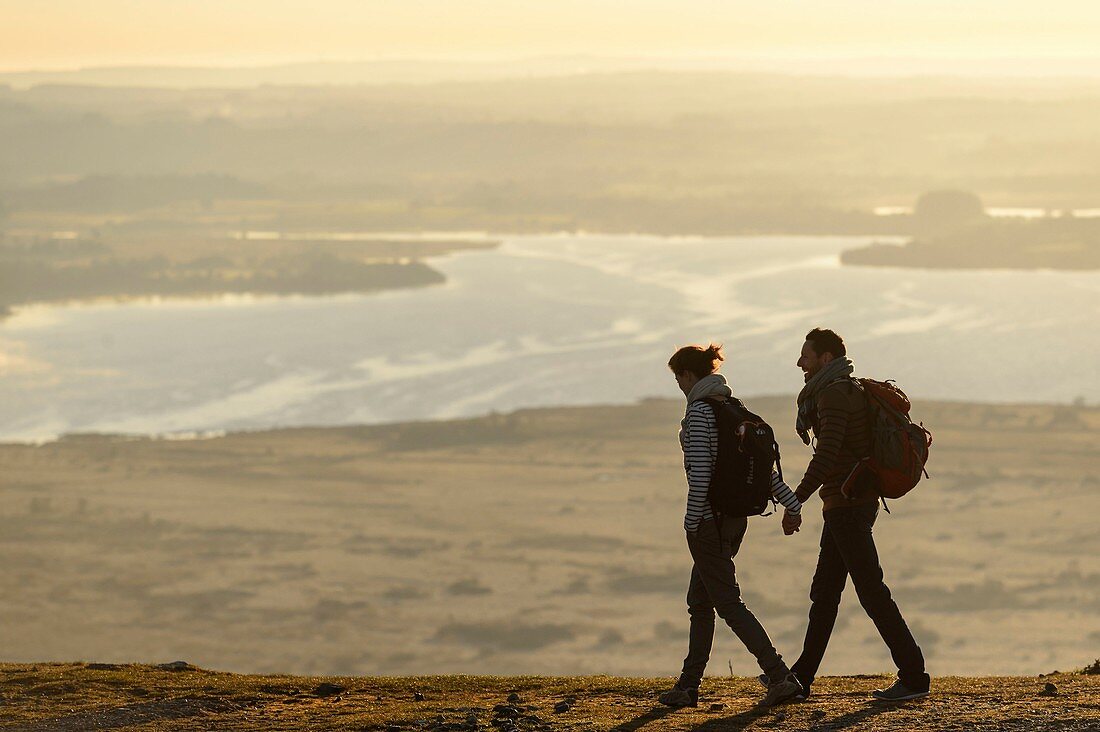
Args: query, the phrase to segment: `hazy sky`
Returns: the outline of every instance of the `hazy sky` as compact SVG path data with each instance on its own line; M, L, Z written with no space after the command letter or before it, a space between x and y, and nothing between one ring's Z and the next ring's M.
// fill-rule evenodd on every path
M893 55L926 57L1036 57L1097 56L1100 36L1100 2L1089 0L769 0L336 0L0 0L0 70L120 64L252 64L309 60L355 60L385 57L520 56L570 54L753 57L817 57Z

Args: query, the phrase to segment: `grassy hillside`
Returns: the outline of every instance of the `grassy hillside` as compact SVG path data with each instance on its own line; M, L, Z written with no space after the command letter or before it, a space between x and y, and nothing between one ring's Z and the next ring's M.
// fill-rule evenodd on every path
M691 563L681 530L686 487L676 434L683 407L677 400L651 400L634 406L545 409L445 422L241 433L210 440L176 441L85 436L43 445L0 445L0 557L0 652L6 661L177 659L238 672L348 675L505 674L658 676L677 672L686 648L688 619L684 599ZM1097 532L1100 408L920 402L915 414L935 432L929 480L879 518L874 530L889 584L927 655L933 675L1030 675L1076 667L1100 654L1100 537ZM744 595L785 657L797 655L803 636L821 521L820 500L812 499L801 533L784 538L777 517L754 518L736 564ZM822 671L829 676L891 669L889 654L849 590ZM775 425L784 449L784 469L796 481L810 452L793 435L793 398L759 398L748 403ZM711 673L749 675L755 665L730 632L717 635Z
M970 730L1086 732L1100 728L1100 676L1057 674L1046 677L935 678L931 697L902 704L882 704L869 699L869 691L890 682L885 676L829 677L818 680L811 700L764 711L753 707L762 692L756 681L738 676L707 681L698 709L671 710L656 703L654 696L671 682L667 679L596 677L489 677L467 676L393 677L339 677L246 676L195 669L169 670L150 666L91 664L0 665L0 730L83 731L114 729L175 731L214 730L369 730L434 732L488 730L534 732L557 730L632 732L636 730L853 730L900 731Z

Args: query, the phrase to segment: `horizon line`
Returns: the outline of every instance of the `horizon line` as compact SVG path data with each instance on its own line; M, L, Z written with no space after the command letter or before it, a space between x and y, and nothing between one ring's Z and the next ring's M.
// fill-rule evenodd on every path
M302 58L204 61L172 60L130 61L78 64L70 63L0 66L0 76L21 76L117 72L189 71L194 72L264 72L316 66L364 66L398 64L460 64L471 67L496 64L591 63L629 66L615 69L577 69L568 73L579 75L612 71L642 70L661 71L720 71L790 75L871 77L918 76L922 77L1076 79L1100 78L1100 54L1015 56L1003 55L957 55L929 56L876 53L844 55L757 56L693 55L610 55L571 53L567 54L423 55L399 55L364 58ZM842 66L870 66L865 72L853 67L843 71ZM520 68L508 75L522 75L531 71ZM1083 68L1074 68L1080 62L1088 65ZM956 63L964 68L949 69Z

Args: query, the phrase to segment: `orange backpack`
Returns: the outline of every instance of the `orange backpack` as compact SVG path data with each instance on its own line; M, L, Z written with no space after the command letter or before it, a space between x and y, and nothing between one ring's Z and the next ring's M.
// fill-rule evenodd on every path
M926 467L933 434L922 425L913 423L909 415L911 404L905 393L890 380L883 382L865 378L854 378L854 382L863 392L867 400L868 418L871 434L871 454L856 465L841 486L842 494L850 498L856 485L871 483L883 498L899 498L912 490L923 476L928 477ZM868 481L864 479L866 471L872 472L874 480Z

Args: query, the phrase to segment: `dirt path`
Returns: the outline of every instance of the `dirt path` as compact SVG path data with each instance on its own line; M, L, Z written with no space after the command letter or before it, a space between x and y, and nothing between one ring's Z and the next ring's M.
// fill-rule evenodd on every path
M99 730L358 730L448 732L548 732L552 730L597 731L716 730L977 730L1082 732L1100 730L1100 676L1058 674L1046 677L935 678L933 694L926 699L902 704L873 703L868 692L890 681L882 676L820 678L809 701L764 711L753 706L761 694L755 680L743 678L707 679L698 709L669 710L655 703L655 696L670 680L608 677L490 677L456 676L388 678L370 677L333 678L235 675L195 669L172 671L155 667L72 664L0 665L0 730L84 731Z

